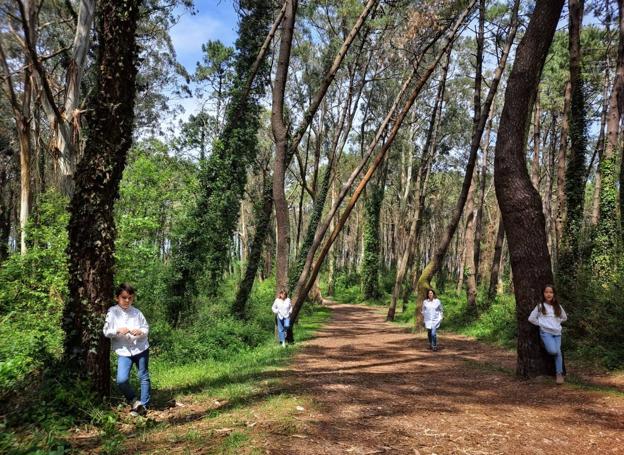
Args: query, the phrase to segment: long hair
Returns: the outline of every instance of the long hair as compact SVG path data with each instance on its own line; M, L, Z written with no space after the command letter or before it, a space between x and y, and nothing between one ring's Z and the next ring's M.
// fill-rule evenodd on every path
M546 284L543 288L542 291L542 298L544 293L544 292L547 288L551 288L553 292L553 298L551 304L553 306L554 310L556 316L559 317L561 316L561 306L558 301L557 296L557 294L554 286L550 284ZM544 305L542 303L541 308L543 314L546 314L546 309Z
M436 292L432 289L430 289L432 288L428 289L426 295L426 299L429 299L429 292L432 292L433 294L433 298L437 298Z

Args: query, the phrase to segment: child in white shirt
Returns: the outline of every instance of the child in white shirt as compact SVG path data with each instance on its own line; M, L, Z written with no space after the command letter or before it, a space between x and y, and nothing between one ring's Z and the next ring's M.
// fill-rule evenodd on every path
M282 347L286 347L286 338L287 332L290 326L290 315L292 311L292 306L286 290L280 290L280 291L272 306L272 310L277 319L278 335L279 340Z
M430 288L427 293L427 298L423 301L421 313L423 314L424 324L428 332L428 338L430 349L437 352L437 331L443 318L443 308L440 300L436 298L435 292Z
M144 415L150 400L151 386L148 366L149 362L149 345L148 341L149 325L140 310L132 306L135 295L135 290L130 284L124 283L117 288L115 295L116 305L109 308L103 330L105 336L111 339L112 348L118 356L117 376L116 380L118 387L132 407L130 412L134 415ZM129 381L130 372L133 364L137 365L141 391L140 400L136 400L136 394Z

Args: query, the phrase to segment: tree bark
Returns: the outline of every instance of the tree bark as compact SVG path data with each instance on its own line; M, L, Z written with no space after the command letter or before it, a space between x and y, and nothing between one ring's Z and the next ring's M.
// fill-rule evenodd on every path
M556 248L559 252L566 216L566 198L565 194L566 178L566 165L568 152L569 134L569 122L571 99L571 86L569 81L565 84L564 97L564 104L562 116L561 137L559 147L559 151L557 159L557 200L556 223Z
M273 197L275 210L276 230L276 293L287 287L288 279L289 237L288 205L285 194L285 175L287 167L288 131L284 116L284 104L285 90L288 73L295 19L298 4L298 0L287 0L288 4L283 20L279 54L273 91L271 123L276 148L273 181Z
M499 277L502 271L500 269L503 245L505 234L504 228L501 215L499 213L497 232L494 253L492 263L488 295L488 301L491 302L496 297L498 288Z
M116 234L113 212L128 151L132 142L137 54L136 31L140 0L100 0L98 7L98 41L99 45L97 87L88 121L89 133L84 156L78 166L76 174L76 188L70 204L69 239L68 249L69 261L69 298L64 309L63 326L65 332L64 353L69 370L79 376L90 378L94 391L102 397L110 394L110 341L102 335L102 328L107 309L113 300L114 245Z
M563 7L563 0L538 0L523 38L518 47L514 64L508 81L495 150L495 188L502 214L502 219L508 240L512 268L518 330L517 361L516 372L519 376L528 377L549 372L548 361L542 356L537 328L528 322L528 315L543 298L542 293L543 286L553 281L553 277L545 230L545 222L541 200L531 181L527 171L525 154L527 138L527 126L537 91L543 66Z
M564 226L562 241L559 251L558 266L558 277L564 286L565 290L569 289L564 283L572 283L580 260L580 248L579 241L583 220L584 195L585 181L585 154L587 147L587 130L585 97L583 91L583 80L581 72L581 46L580 37L582 24L584 0L569 0L569 45L570 61L569 65L571 92L571 108L569 112L570 136L570 154L566 169L565 191L566 203L566 220Z

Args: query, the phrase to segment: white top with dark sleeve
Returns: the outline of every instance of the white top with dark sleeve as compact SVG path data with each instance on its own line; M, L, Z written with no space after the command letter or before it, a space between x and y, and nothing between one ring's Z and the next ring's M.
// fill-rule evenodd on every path
M554 307L545 302L536 306L529 316L528 321L535 325L539 326L541 331L555 335L561 335L562 331L561 323L567 320L567 315L561 306L561 316L555 316ZM545 315L542 311L542 307L545 308Z
M107 338L111 338L112 344L112 349L120 356L128 357L136 355L148 349L149 345L148 340L149 326L142 312L131 305L126 311L117 304L108 310L103 330L104 334ZM139 329L143 332L140 336L135 336L129 333L122 335L117 333L118 329L123 328L125 327L131 330Z

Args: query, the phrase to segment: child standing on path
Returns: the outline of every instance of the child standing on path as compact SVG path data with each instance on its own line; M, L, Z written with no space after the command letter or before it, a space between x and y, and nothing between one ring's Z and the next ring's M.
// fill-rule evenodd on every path
M437 331L443 318L443 308L439 298L438 300L435 293L431 288L427 292L427 298L423 301L422 310L421 309L423 315L425 327L428 332L428 338L430 349L437 352Z
M555 357L556 384L564 384L563 367L563 359L561 351L561 336L562 330L561 323L567 320L567 315L556 298L554 286L550 285L545 285L543 292L543 297L544 301L536 306L529 316L528 321L539 327L540 336L546 350L549 354Z
M291 301L288 297L286 290L280 290L280 291L272 306L272 310L277 319L278 333L279 340L282 347L286 347L286 335L290 325L290 315L292 311Z
M124 283L117 288L115 295L116 305L109 308L103 330L105 336L112 339L112 348L118 356L117 375L116 381L119 389L131 405L131 415L144 415L150 400L151 385L148 366L149 360L149 349L148 338L149 326L141 311L132 306L135 295L135 290L131 285ZM138 375L140 382L140 400L136 400L136 394L129 382L130 372L133 364L137 365Z

